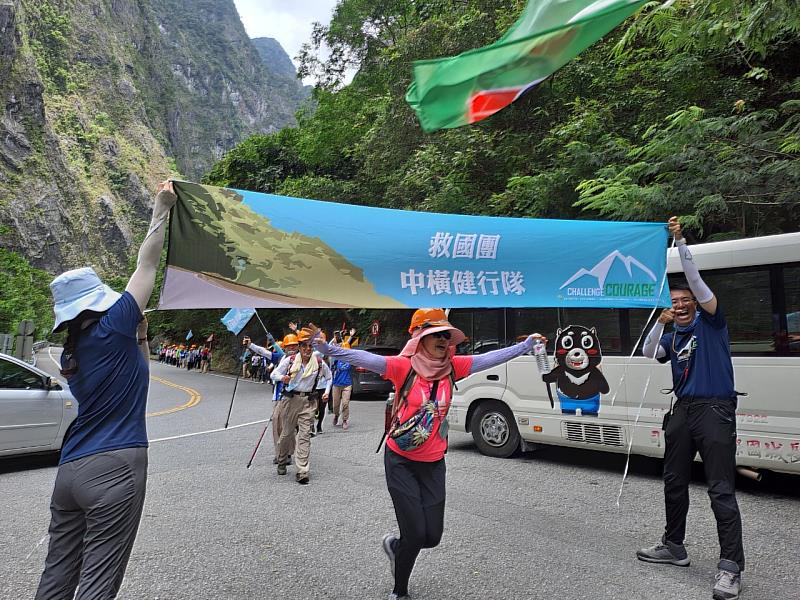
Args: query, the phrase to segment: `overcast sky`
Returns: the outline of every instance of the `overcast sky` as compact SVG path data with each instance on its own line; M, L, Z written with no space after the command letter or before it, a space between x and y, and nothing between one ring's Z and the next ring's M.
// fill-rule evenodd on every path
M295 59L303 43L310 41L313 21L318 21L328 25L337 0L233 0L249 37L269 37L277 39L297 66ZM314 83L308 80L304 83Z

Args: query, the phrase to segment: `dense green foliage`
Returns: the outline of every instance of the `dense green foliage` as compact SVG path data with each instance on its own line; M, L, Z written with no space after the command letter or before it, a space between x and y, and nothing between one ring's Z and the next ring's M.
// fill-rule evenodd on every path
M490 215L662 221L678 213L697 238L709 240L798 230L800 219L800 9L790 0L678 0L669 6L651 1L632 19L508 109L475 126L424 135L404 99L414 60L458 53L493 42L512 23L525 3L521 0L339 0L330 25L316 25L311 43L302 51L301 75L317 75L316 112L299 116L299 129L252 138L227 154L204 179L209 183L343 202L407 209ZM347 69L358 70L351 84L341 85ZM322 45L331 49L325 61L318 59Z
M34 320L36 327L35 336L37 340L47 337L53 325L53 313L49 290L49 283L52 278L48 273L33 267L19 254L0 248L0 307L0 333L16 333L19 322L28 319Z

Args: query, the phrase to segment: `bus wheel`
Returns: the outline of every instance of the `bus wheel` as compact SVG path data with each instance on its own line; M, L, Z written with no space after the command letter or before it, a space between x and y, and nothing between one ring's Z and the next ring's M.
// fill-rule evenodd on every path
M472 417L470 429L474 440L480 452L485 455L501 458L506 458L512 456L520 446L520 436L510 409L504 403L494 400L490 400L481 403L476 409Z

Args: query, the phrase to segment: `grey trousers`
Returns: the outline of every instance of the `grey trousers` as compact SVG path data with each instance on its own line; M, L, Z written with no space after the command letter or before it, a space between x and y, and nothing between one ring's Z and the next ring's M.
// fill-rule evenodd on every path
M79 600L113 600L119 591L137 532L144 502L147 473L147 448L125 448L91 455L59 466L51 502L50 540L45 566L35 598L39 600Z

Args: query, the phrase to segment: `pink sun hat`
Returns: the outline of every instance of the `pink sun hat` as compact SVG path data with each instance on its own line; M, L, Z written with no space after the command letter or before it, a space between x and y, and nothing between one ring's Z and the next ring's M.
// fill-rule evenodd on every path
M421 339L425 336L444 331L448 331L452 334L448 341L450 347L454 348L466 339L465 334L459 329L453 326L449 321L444 310L440 308L421 308L414 312L411 321L409 331L412 335L411 339L408 341L400 354L402 356L410 356L416 353Z

